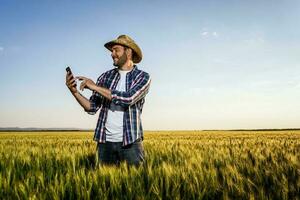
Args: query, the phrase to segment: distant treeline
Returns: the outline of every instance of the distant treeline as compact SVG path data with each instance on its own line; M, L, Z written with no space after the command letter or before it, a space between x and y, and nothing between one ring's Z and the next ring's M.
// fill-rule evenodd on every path
M95 130L91 129L79 129L67 128L63 129L57 128L41 129L37 128L0 128L0 132L68 132L72 131L83 132L92 132ZM215 131L285 131L300 130L300 128L285 128L283 129L218 129L200 130L171 130L174 131ZM166 130L161 130L164 131Z
M85 131L83 132L95 131L91 129L62 129L56 128L58 129L54 128L48 129L30 128L7 128L9 129L4 128L0 128L0 132L59 132L57 131L62 132L76 131L80 132Z
M283 131L296 130L300 130L300 128L285 128L283 129L235 129L221 130L222 129L218 130L202 130L205 131Z

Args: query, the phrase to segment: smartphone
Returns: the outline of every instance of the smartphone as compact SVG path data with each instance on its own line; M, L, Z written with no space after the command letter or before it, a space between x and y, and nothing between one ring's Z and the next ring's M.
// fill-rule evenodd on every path
M68 66L66 69L67 73L71 74L72 76L73 77L74 77L70 67ZM77 87L77 84L75 84L75 87Z
M71 68L68 66L66 69L67 72L72 74Z

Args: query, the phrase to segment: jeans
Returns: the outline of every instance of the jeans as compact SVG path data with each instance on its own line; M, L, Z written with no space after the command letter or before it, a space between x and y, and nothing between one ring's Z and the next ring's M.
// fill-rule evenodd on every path
M110 142L106 141L105 143L98 143L97 149L98 151L98 156L100 164L111 165L119 165L121 161L122 162L125 161L129 165L131 165L138 166L144 162L144 150L143 146L142 141L140 138L133 143L123 147L121 142Z

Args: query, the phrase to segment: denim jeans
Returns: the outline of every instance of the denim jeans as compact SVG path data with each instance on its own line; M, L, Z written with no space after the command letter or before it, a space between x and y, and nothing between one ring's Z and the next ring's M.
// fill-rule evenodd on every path
M97 149L98 151L98 157L100 164L111 165L119 165L120 163L121 162L126 161L128 165L131 165L138 166L144 162L144 150L143 146L142 141L140 138L133 143L123 147L121 142L110 142L106 141L105 143L98 143Z

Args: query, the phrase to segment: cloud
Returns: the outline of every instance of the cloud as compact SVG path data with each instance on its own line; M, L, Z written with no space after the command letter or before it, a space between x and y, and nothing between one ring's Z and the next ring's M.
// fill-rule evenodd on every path
M201 34L202 37L211 37L215 38L219 37L219 34L215 31L202 31Z
M3 51L4 51L4 47L0 46L0 52Z
M200 34L203 36L209 35L208 34L208 32L205 31Z

